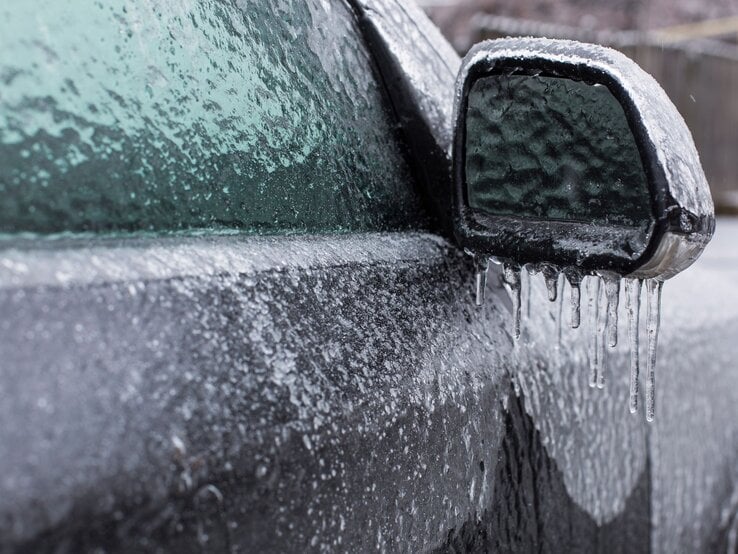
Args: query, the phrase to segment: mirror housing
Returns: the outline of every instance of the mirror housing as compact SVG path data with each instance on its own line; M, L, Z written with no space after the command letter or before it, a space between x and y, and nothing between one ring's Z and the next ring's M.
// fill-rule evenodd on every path
M563 270L573 268L584 273L612 272L632 278L667 280L696 261L714 232L714 209L708 186L690 132L681 116L657 82L627 57L609 48L570 41L528 38L487 41L477 45L464 57L457 81L454 108L453 173L454 189L454 233L459 244L480 259L492 257L519 265L547 264Z

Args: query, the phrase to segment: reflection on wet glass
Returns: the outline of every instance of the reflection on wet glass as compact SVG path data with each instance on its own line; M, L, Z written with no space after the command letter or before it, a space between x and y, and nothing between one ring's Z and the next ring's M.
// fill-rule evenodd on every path
M637 146L622 108L617 100L606 87L562 78L518 75L494 75L478 79L470 89L466 122L465 167L469 206L490 215L511 215L538 219L621 225L646 229L651 224L650 197L646 176Z

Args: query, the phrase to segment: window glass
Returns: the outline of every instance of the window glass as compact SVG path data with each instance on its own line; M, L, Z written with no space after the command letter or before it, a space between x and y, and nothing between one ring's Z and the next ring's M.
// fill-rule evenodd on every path
M233 229L268 232L392 229L416 225L420 215L411 180L366 50L344 2L321 0L162 0L73 1L44 0L2 0L0 14L0 233L34 233L147 231L166 232L187 229Z

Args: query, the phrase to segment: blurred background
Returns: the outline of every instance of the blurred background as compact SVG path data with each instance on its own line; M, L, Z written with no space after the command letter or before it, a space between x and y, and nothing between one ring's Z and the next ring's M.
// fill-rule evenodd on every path
M693 134L719 213L738 214L738 0L417 0L462 56L475 43L485 39L509 36L539 36L551 38L564 38L607 45L626 53L660 82L685 119Z

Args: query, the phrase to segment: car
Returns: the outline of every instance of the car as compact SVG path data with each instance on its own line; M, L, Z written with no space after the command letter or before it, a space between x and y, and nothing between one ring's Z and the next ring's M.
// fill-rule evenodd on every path
M695 266L665 282L656 365L656 410L632 413L626 303L621 301L618 345L605 351L593 314L599 298L583 285L581 326L571 329L565 299L573 289L547 266L535 266L549 277L521 272L516 286L499 265L486 269L487 246L460 227L461 200L452 156L464 81L461 60L417 6L398 0L336 0L74 3L8 1L0 8L0 442L0 550L10 552L700 552L733 550L738 542L738 375L732 370L738 358L735 221L721 220L715 239ZM673 135L658 148L694 168L687 143ZM604 390L588 386L597 335L608 362L599 365ZM708 208L697 216L701 250L713 232Z

